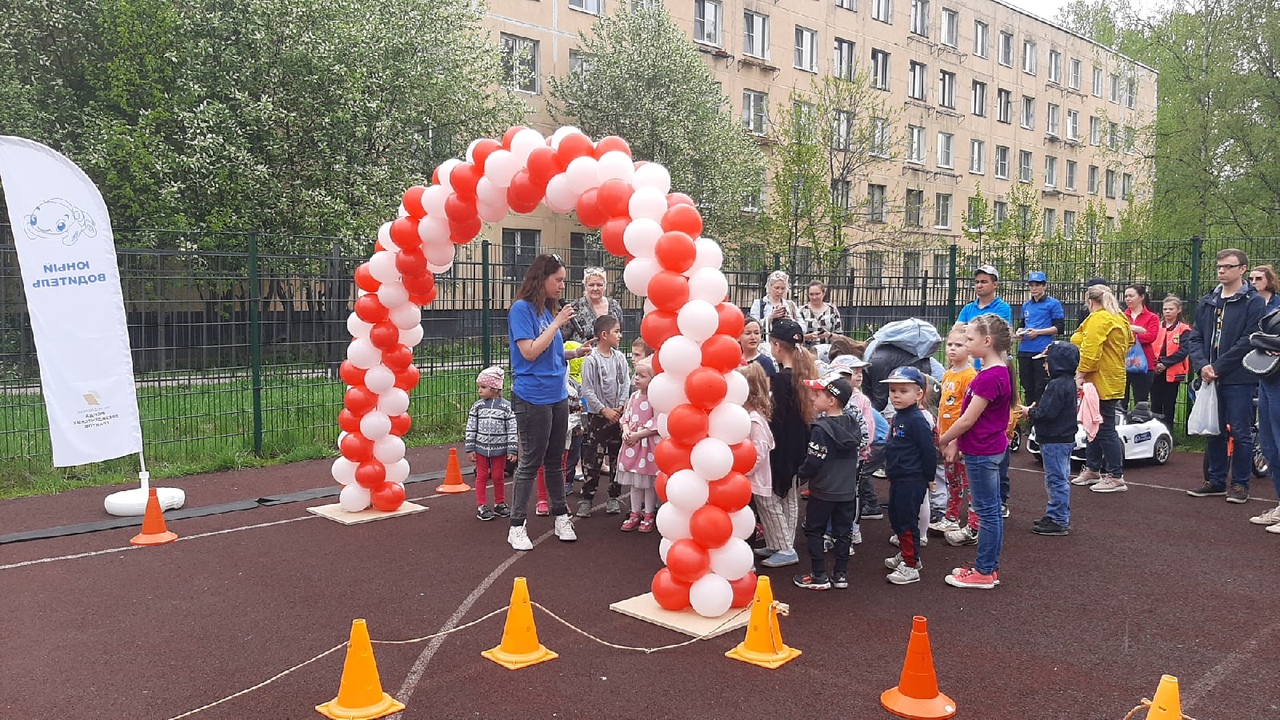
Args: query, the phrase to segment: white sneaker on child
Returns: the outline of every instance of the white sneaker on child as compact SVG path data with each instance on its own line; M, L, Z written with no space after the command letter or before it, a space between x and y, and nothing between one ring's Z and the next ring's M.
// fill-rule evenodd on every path
M554 524L554 533L560 541L567 542L572 542L577 540L576 532L570 515L566 513L555 517Z
M509 527L508 541L512 548L518 551L528 551L533 549L533 545L528 536L525 524Z

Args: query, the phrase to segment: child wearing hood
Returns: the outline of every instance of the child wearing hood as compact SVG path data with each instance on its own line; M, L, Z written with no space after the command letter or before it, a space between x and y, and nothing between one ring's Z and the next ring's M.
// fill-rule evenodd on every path
M1070 452L1074 449L1077 430L1077 389L1075 379L1080 357L1079 349L1070 342L1052 342L1043 353L1033 356L1035 360L1043 359L1050 380L1038 401L1022 409L1032 422L1041 451L1048 501L1045 516L1032 523L1031 531L1037 535L1066 536L1070 528Z

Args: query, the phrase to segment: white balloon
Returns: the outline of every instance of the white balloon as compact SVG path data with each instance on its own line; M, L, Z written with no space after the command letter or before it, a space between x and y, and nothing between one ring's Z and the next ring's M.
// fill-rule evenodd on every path
M359 339L368 338L373 325L360 319L356 313L352 311L347 320L347 328L352 337Z
M558 149L561 140L568 135L575 133L582 133L580 129L574 126L561 126L551 136L549 144L553 149Z
M437 174L440 180L440 185L449 193L453 192L450 175L453 169L463 162L456 158L450 158L439 165Z
M365 375L365 387L376 394L382 395L394 387L395 380L395 376L394 372L384 365L378 364L368 370Z
M343 485L347 485L355 482L355 471L359 464L344 457L339 457L333 463L331 467L331 473L334 479L339 483Z
M388 251L380 251L373 254L368 263L370 274L381 283L396 282L400 280L400 274L395 263L396 253Z
M665 565L666 564L667 556L670 548L674 543L673 541L664 537L660 540L659 547L659 554L661 562Z
M629 215L634 219L647 218L659 222L668 208L665 194L651 188L638 188L631 197L629 201Z
M709 435L729 445L733 445L747 439L750 433L751 423L749 414L742 405L723 402L709 413Z
M446 216L442 210L437 214L431 214L421 220L418 225L418 234L424 244L444 242L449 242L450 230Z
M657 306L652 303L652 301L645 297L643 306L644 314L648 314L657 310Z
M724 404L728 404L741 405L745 404L749 394L749 385L745 377L742 373L735 371L731 371L724 374L727 384L727 390Z
M670 436L668 425L669 413L657 413L656 428L660 437L665 438Z
M663 344L658 353L658 359L664 374L670 373L673 378L683 379L691 372L701 366L702 362L701 348L696 341L684 336L678 335L670 338Z
M377 296L382 305L390 310L396 309L407 304L409 299L409 294L401 282L387 282L382 284L377 291Z
M691 462L693 470L701 476L710 480L716 480L722 478L732 470L733 462L733 453L727 444L716 438L708 437L698 442L691 451Z
M390 230L392 223L390 222L386 222L380 226L377 232L377 240L385 245L392 242L390 236Z
M690 603L694 610L703 617L714 618L721 616L729 610L732 604L733 596L732 587L727 579L713 572L709 572L701 577L690 586Z
M360 418L360 430L361 434L370 440L376 441L389 435L391 428L391 422L389 416L382 412L374 410Z
M398 206L397 211L397 219L409 216L408 215L408 212L402 203Z
M564 173L560 173L553 176L548 183L545 195L544 201L548 208L559 214L566 213L576 208L578 196L570 186L568 176Z
M570 162L565 172L570 187L574 193L579 195L590 189L599 187L600 182L597 170L597 162L595 158L590 156L580 156Z
M624 230L623 237L624 246L632 256L639 258L651 258L655 257L656 244L663 233L661 226L656 220L648 218L638 218L629 222Z
M407 329L420 324L422 319L422 309L414 303L406 303L398 307L394 308L390 311L389 318L394 325L402 330Z
M662 372L651 379L648 392L649 400L655 411L662 413L668 413L681 404L688 402L684 387L684 379L667 372Z
M381 357L381 351L366 338L357 338L347 347L347 358L358 368L367 370L380 363Z
M437 185L432 185L427 187L422 196L421 203L429 216L434 216L443 217L445 212L445 206L449 192L443 186Z
M671 475L667 482L666 491L668 502L685 512L691 514L699 508L706 504L709 496L709 487L707 481L691 470L681 470Z
M402 483L408 478L410 471L410 465L407 459L403 458L391 464L384 464L386 473L386 481L391 482Z
M512 153L504 149L499 149L491 153L486 160L484 175L495 187L505 189L509 187L514 176L524 164L524 159L518 158Z
M405 452L405 443L400 437L393 435L387 435L374 442L373 454L375 459L384 464L394 463L404 458Z
M634 166L631 158L621 151L616 150L607 152L601 156L597 163L597 172L600 184L612 179L618 179L629 183L634 175Z
M476 188L477 202L481 204L485 204L493 206L505 206L507 198L506 190L498 187L487 177L482 177L478 180Z
M451 260L446 264L439 265L428 262L428 270L434 274L440 274L449 272L453 265L453 261Z
M685 274L689 276L703 268L721 268L723 264L723 250L716 241L704 237L700 237L695 240L695 262Z
M655 162L649 162L635 170L632 184L638 191L642 188L647 188L655 190L664 197L665 206L665 196L670 192L671 186L670 174L664 166Z
M647 258L637 257L626 264L623 276L626 287L636 296L647 297L649 283L656 274L661 271L661 266L655 258Z
M408 329L403 329L400 331L399 338L400 343L411 348L415 347L422 342L424 335L424 330L421 325L417 325Z
M719 325L719 317L714 305L704 300L690 300L679 311L677 317L677 325L682 334L698 342L704 341L716 333Z
M702 300L714 305L724 301L728 293L728 281L722 272L716 268L709 267L696 270L689 278L690 299Z
M526 127L515 134L511 142L511 152L522 166L526 163L529 156L533 150L540 146L545 146L546 142L541 133L534 129ZM488 161L485 162L487 169Z
M482 221L489 223L495 223L500 222L506 218L509 210L505 205L497 206L487 204L479 201L476 206L478 215Z
M436 265L451 264L454 259L456 251L456 245L445 238L443 241L435 240L424 244L422 249L429 265Z
M339 496L339 503L343 511L354 513L362 511L368 508L371 502L371 491L355 482L351 482L343 487Z
M756 528L756 516L749 505L729 514L733 529L732 534L734 538L745 540L753 536Z
M729 581L738 580L751 571L754 565L754 554L749 544L742 539L732 538L724 546L709 550L711 571Z
M385 413L389 416L397 416L405 413L409 406L409 395L402 389L394 387L384 393L379 393L379 397L377 409Z
M674 541L691 538L691 533L689 528L690 514L682 510L673 504L669 502L661 505L656 515L656 526L660 534L665 538Z

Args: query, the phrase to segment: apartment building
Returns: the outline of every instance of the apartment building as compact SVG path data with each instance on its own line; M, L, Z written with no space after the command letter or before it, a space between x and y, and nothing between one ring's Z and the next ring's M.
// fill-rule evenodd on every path
M1155 120L1157 74L1152 68L997 0L666 0L667 8L719 80L748 131L764 137L771 118L789 109L792 88L804 89L824 73L848 78L863 72L896 115L892 135L901 145L867 177L847 178L848 190L864 206L867 220L936 247L965 240L962 226L970 201L980 187L996 222L1020 220L1008 197L1017 185L1033 192L1042 209L1039 230L1046 236L1089 231L1080 225L1089 201L1112 221L1132 199L1149 196L1154 174L1140 130ZM528 96L541 115L533 124L548 132L553 129L544 109L547 78L577 66L578 32L588 32L597 15L611 9L604 0L493 0L485 21L507 51L527 57L527 67L515 62L509 83ZM542 248L581 248L583 229L572 220L541 211L534 216L508 219L503 230L504 258L514 261Z

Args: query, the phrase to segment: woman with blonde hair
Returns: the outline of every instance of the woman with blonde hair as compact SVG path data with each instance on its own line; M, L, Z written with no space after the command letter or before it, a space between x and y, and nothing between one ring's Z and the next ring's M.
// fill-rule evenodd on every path
M770 273L766 282L766 296L757 299L751 306L749 315L759 321L764 336L769 338L772 325L775 321L785 318L798 321L799 313L798 307L789 297L789 285L790 279L786 272L779 270Z
M585 342L594 337L594 323L597 318L606 315L611 315L617 318L621 325L623 321L622 311L618 301L606 296L607 284L606 272L603 267L593 266L585 269L583 273L584 296L572 302L574 314L564 333L565 339L570 341Z
M1123 446L1115 427L1117 412L1125 394L1127 375L1125 358L1135 341L1133 330L1110 289L1103 285L1092 285L1086 290L1085 299L1089 314L1071 338L1071 342L1080 348L1080 360L1076 374L1077 384L1091 383L1097 391L1102 422L1096 434L1087 444L1085 467L1071 483L1080 486L1088 485L1092 491L1101 493L1122 492L1128 490L1123 478Z

